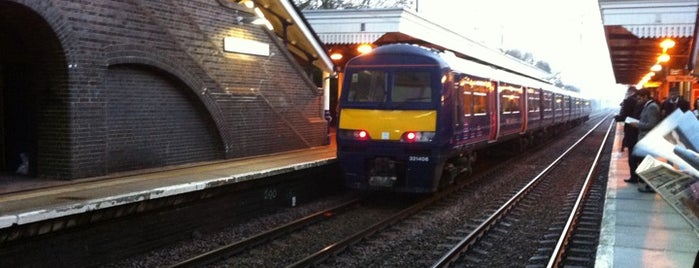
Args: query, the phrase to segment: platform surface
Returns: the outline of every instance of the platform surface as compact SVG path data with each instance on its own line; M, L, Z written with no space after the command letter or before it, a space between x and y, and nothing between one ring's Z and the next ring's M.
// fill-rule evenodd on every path
M239 182L269 177L275 175L328 164L336 160L336 150L334 144L313 148L227 161L223 161L173 168L152 170L151 172L105 178L91 178L67 182L34 180L30 182L17 181L0 183L0 228L6 228L15 225L19 225L111 207L139 201L171 196Z
M623 137L623 126L619 123L616 127L614 143L614 148L611 155L606 198L603 220L600 232L600 241L597 251L595 267L602 268L641 268L645 267L652 268L685 268L693 267L699 247L699 237L696 231L683 217L658 194L642 193L637 190L640 184L630 184L623 181L629 177L628 154L628 149L621 151L621 141Z

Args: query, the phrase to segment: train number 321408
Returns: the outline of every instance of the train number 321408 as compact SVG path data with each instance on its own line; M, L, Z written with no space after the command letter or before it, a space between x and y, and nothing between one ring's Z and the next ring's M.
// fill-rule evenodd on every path
M409 156L409 161L414 162L429 162L429 157L427 156Z

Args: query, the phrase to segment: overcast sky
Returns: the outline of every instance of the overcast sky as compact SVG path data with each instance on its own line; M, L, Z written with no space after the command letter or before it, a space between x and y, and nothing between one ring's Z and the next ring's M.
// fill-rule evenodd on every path
M494 48L515 49L525 52L531 52L537 60L549 63L553 72L560 72L563 83L579 87L583 92L614 100L623 98L625 86L616 84L614 78L605 38L597 0L420 0L419 5L420 14L425 17L443 25L475 41L480 41Z

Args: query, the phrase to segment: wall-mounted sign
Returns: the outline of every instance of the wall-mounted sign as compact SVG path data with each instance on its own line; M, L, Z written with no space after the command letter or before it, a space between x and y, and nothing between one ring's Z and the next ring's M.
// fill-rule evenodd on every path
M223 48L225 52L229 52L249 54L255 55L266 56L270 56L270 47L268 43L264 43L251 40L233 37L225 37L223 41L224 41L224 46Z

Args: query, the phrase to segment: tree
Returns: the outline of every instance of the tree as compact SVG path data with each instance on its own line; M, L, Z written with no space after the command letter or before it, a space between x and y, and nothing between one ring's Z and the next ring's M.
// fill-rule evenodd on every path
M550 66L547 62L539 61L538 60L535 64L536 67L549 73L553 72Z

